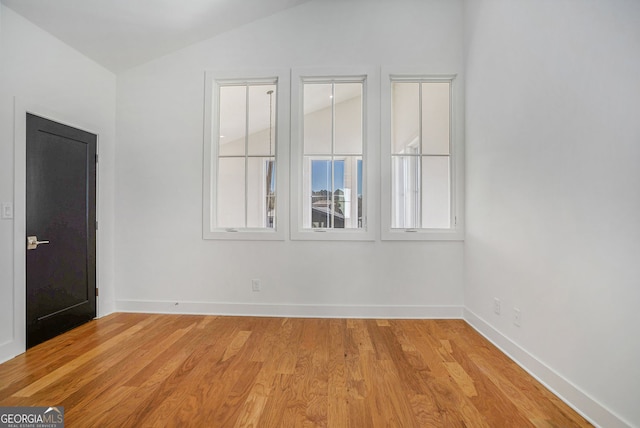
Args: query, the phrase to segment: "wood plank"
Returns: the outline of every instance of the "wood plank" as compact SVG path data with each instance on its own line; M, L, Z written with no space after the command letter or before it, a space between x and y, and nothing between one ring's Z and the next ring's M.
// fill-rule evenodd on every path
M217 363L214 358L210 361L203 361L200 368L205 374L196 374L200 379L197 383L205 393L197 395L193 395L194 382L184 382L185 395L197 398L197 400L192 400L194 409L200 409L198 414L202 416L202 426L226 426L233 425L238 416L241 406L247 399L256 378L265 365L260 361L252 361L251 356L255 354L255 349L262 341L262 337L269 324L257 319L249 326L242 326L243 330L252 332L242 348L229 359L222 358ZM179 418L174 421L193 419L193 412L183 403L178 411ZM234 347L235 338L228 346ZM229 355L225 350L224 354Z
M197 361L186 375L176 383L171 393L159 398L161 402L155 405L159 410L149 412L139 421L140 425L148 426L165 425L172 420L181 420L189 410L200 409L197 413L191 412L185 417L199 418L208 416L208 409L220 407L224 401L224 395L217 394L221 386L227 387L221 380L233 361L233 356L223 361L225 354L232 345L239 332L235 318L231 317L223 320L215 326L208 326L202 329L196 327L196 331L202 330L202 336L198 336L201 344L206 344L206 352ZM206 339L215 327L216 341L210 341ZM217 397L217 401L212 400L211 396Z
M455 340L456 345L460 350L461 355L465 354L469 356L479 355L487 361L491 370L500 372L519 390L523 392L530 400L534 402L547 417L544 422L539 420L531 421L534 425L569 426L584 426L585 421L580 415L573 411L565 413L567 406L542 385L530 376L520 367L499 351L496 347L483 337L475 332L472 328L464 323L452 324L441 324L440 328ZM489 381L491 379L485 374L479 374ZM522 413L526 413L523 409Z
M44 388L70 374L79 367L97 358L112 347L118 346L142 330L146 326L142 323L134 325L121 334L111 338L92 349L86 352L70 362L62 366L32 383L28 386L13 394L16 397L29 397Z
M340 424L345 425L349 418L348 408L349 400L347 390L346 377L345 373L346 369L346 358L344 342L345 337L344 332L346 324L343 320L333 319L329 321L329 333L328 356L327 369L328 367L328 378L327 385L328 389L327 416L327 425L331 427L339 426Z
M211 345L202 346L202 341L199 335L194 334L186 336L157 357L153 364L158 368L149 377L136 388L134 392L118 402L113 407L119 411L106 413L89 426L138 426L140 421L149 415L163 411L163 401L169 397L182 398L178 395L173 394L180 383L190 372L200 359L204 357L210 349Z
M514 386L512 382L503 375L501 371L493 370L487 362L481 357L472 353L469 357L482 373L488 377L502 392L509 400L513 402L523 415L527 417L532 423L536 420L538 424L546 419L544 413L539 409L537 405L528 398L525 392L520 390Z
M453 363L449 362L445 362L444 364L452 379L455 381L466 397L477 397L478 394L475 388L473 380L463 368L456 362Z
M54 402L62 402L64 399L68 406L74 401L66 399L84 389L86 385L91 383L105 373L110 372L112 367L124 364L126 360L132 362L139 354L144 355L144 350L141 346L145 346L150 342L157 340L158 335L150 334L142 338L134 337L130 337L125 341L116 347L112 347L97 358L83 365L79 366L73 375L65 376L63 382L55 382L39 392L33 397L45 396ZM189 331L177 330L169 337L174 341ZM81 393L77 395L87 399L86 395ZM94 387L90 387L86 390L92 391ZM140 364L139 360L135 364ZM111 373L111 375L116 375L116 373Z
M305 319L182 315L113 314L62 335L0 365L0 406L65 405L65 421L70 426L236 426L240 427L319 426L371 427L386 426L417 427L491 427L495 426L580 427L591 425L461 320L407 320Z
M515 408L509 397L504 395L500 389L493 383L489 377L483 375L471 359L468 353L462 351L458 341L454 335L445 347L450 350L450 355L454 359L453 363L444 363L452 367L458 366L460 378L453 379L457 382L468 386L461 391L466 392L465 396L481 413L490 426L502 426L506 425L524 427L532 426L526 417ZM434 331L441 337L449 336L448 329L443 329L439 323L434 323ZM472 385L475 391L470 390ZM456 328L453 324L449 327Z

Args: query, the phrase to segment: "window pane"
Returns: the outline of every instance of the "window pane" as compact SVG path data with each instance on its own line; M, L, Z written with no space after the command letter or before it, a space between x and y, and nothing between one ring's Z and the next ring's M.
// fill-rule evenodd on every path
M420 120L419 83L406 83L392 82L392 153L397 154L403 154L410 153L419 145Z
M251 85L249 88L249 124L248 151L249 155L273 155L275 152L275 133L276 89L276 85Z
M422 84L422 154L440 154L449 155L450 129L450 98L449 83L445 82L427 82Z
M239 155L243 155L245 151L246 115L246 86L221 86L219 96L219 156Z
M270 228L275 228L276 220L276 204L277 200L276 195L276 161L274 157L266 158L266 169L265 188L267 193L265 197L266 203L266 218L265 227Z
M334 149L337 154L362 154L362 130L363 126L362 113L362 83L336 83L334 89L335 111L334 115L335 119L335 142Z
M349 163L342 160L335 160L333 164L333 173L334 179L333 183L332 202L330 206L331 215L333 216L333 228L345 228L345 219L350 215L351 201L351 193L350 184L344 175L346 174L345 165L348 170Z
M219 158L218 163L218 179L216 213L217 211L217 226L222 228L229 227L245 227L245 157L238 158Z
M275 179L273 158L263 157L253 157L248 159L247 184L247 227L254 228L268 228L273 227L273 217L275 197Z
M311 203L310 207L311 217L311 222L310 226L313 228L331 228L333 223L331 195L332 183L332 164L330 160L311 160Z
M304 83L304 119L303 123L304 131L304 154L330 154L332 145L332 84L308 84Z
M311 191L305 196L310 203L304 208L308 213L303 219L305 228L362 228L362 159L358 156L337 157L333 161L329 158L322 158L308 159Z
M335 228L357 228L362 227L361 210L358 208L361 207L362 191L361 183L362 175L362 162L361 157L355 156L348 156L335 159L333 168L334 174L333 211Z
M391 228L420 228L420 189L421 185L420 174L420 156L393 156L392 159L392 223Z
M450 228L450 185L449 156L424 156L422 159L422 228Z

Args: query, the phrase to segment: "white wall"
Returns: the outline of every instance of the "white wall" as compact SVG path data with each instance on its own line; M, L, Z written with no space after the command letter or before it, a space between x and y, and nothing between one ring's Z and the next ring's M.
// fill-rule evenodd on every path
M465 246L467 318L521 361L528 362L536 374L602 426L640 425L640 336L637 331L640 324L640 126L640 2L633 0L568 0L546 1L476 0L467 3L466 24L466 68L467 230ZM523 311L520 328L513 325L513 306ZM493 297L502 300L502 315L493 314Z
M463 59L462 30L462 1L435 1L407 2L401 8L391 2L311 2L251 24L118 75L116 182L116 256L117 304L120 309L179 311L193 310L244 313L352 315L380 314L413 316L461 314L463 246L462 242L250 242L202 240L201 235L204 71L222 69L370 65L424 65L426 71L437 73L462 73ZM252 294L250 279L261 278L263 291ZM455 310L441 312L438 306L452 306Z
M12 202L21 198L14 194L14 96L22 106L37 106L35 112L50 113L57 119L99 133L101 159L99 196L101 229L99 233L99 284L101 288L100 305L101 314L114 310L113 275L113 173L115 126L115 75L96 64L35 26L4 6L0 6L1 19L0 28L0 157L0 202ZM14 300L14 220L0 220L0 362L25 349L13 329L14 323L24 326L24 319L15 319ZM16 206L16 214L20 215L20 207Z

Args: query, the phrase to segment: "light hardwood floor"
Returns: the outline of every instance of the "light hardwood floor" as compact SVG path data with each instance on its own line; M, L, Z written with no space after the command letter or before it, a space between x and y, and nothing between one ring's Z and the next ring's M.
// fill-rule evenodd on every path
M0 406L64 406L66 427L134 427L159 426L230 427L238 426L291 427L297 426L364 427L560 427L590 426L587 422L461 320L389 320L309 319L135 314L118 313L86 324L0 365Z

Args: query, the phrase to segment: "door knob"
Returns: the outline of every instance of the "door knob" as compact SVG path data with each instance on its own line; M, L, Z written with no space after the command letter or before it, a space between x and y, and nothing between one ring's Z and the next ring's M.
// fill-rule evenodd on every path
M31 250L35 249L41 244L48 244L51 242L47 240L39 241L37 237L38 236L28 236L27 239L27 250Z

